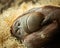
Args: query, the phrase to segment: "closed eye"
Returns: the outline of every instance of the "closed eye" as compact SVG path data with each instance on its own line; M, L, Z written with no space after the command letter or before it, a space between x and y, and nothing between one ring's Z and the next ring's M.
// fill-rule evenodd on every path
M15 32L16 32L21 28L16 28Z
M20 26L20 23L18 23L18 26Z

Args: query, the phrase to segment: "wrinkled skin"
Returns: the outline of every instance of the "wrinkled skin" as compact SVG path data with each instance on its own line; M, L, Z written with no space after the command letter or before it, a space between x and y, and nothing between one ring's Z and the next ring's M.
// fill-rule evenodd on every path
M13 25L11 26L11 33L22 41L22 43L24 43L27 46L27 48L40 48L45 45L47 42L50 42L51 40L55 40L53 38L57 36L55 34L58 34L60 30L60 26L59 26L60 7L56 7L56 6L43 6L44 7L34 8L26 12L26 13L25 13L19 17L14 21ZM50 47L50 48L55 48L55 47ZM57 37L57 38L59 38ZM48 45L48 46L50 46ZM47 48L47 47L46 47ZM49 47L48 47L49 48Z

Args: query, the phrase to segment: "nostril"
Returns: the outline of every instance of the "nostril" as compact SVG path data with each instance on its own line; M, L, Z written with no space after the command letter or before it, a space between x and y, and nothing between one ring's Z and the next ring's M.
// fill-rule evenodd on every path
M16 34L17 32L20 28L20 23L18 22L15 28L16 28L15 30Z

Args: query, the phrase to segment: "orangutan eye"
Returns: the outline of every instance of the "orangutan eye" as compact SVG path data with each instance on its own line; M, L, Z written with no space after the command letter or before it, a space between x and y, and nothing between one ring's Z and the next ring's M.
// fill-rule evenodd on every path
M20 23L18 23L18 26L20 26Z
M16 31L17 32L20 28L16 28L15 32Z
M17 34L20 35L21 35L20 30L17 30Z

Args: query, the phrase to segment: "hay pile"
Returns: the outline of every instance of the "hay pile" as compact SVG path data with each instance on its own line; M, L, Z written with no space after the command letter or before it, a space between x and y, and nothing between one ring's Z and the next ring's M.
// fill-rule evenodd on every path
M56 3L57 0L55 1L55 0L52 0L52 2L48 1L47 2L44 2L44 0L39 1L38 3L35 4L32 4L32 2L25 3L24 1L21 5L17 6L17 4L14 5L14 6L12 6L9 8L5 10L4 10L2 14L0 14L0 48L26 48L23 44L20 43L20 41L16 39L18 39L12 36L10 32L10 28L13 22L16 18L28 10L31 9L31 8L43 6L42 5L47 5L50 4L50 5L57 5L58 3ZM55 2L54 1L55 1ZM58 2L59 2L59 1ZM43 2L44 2L44 3Z

